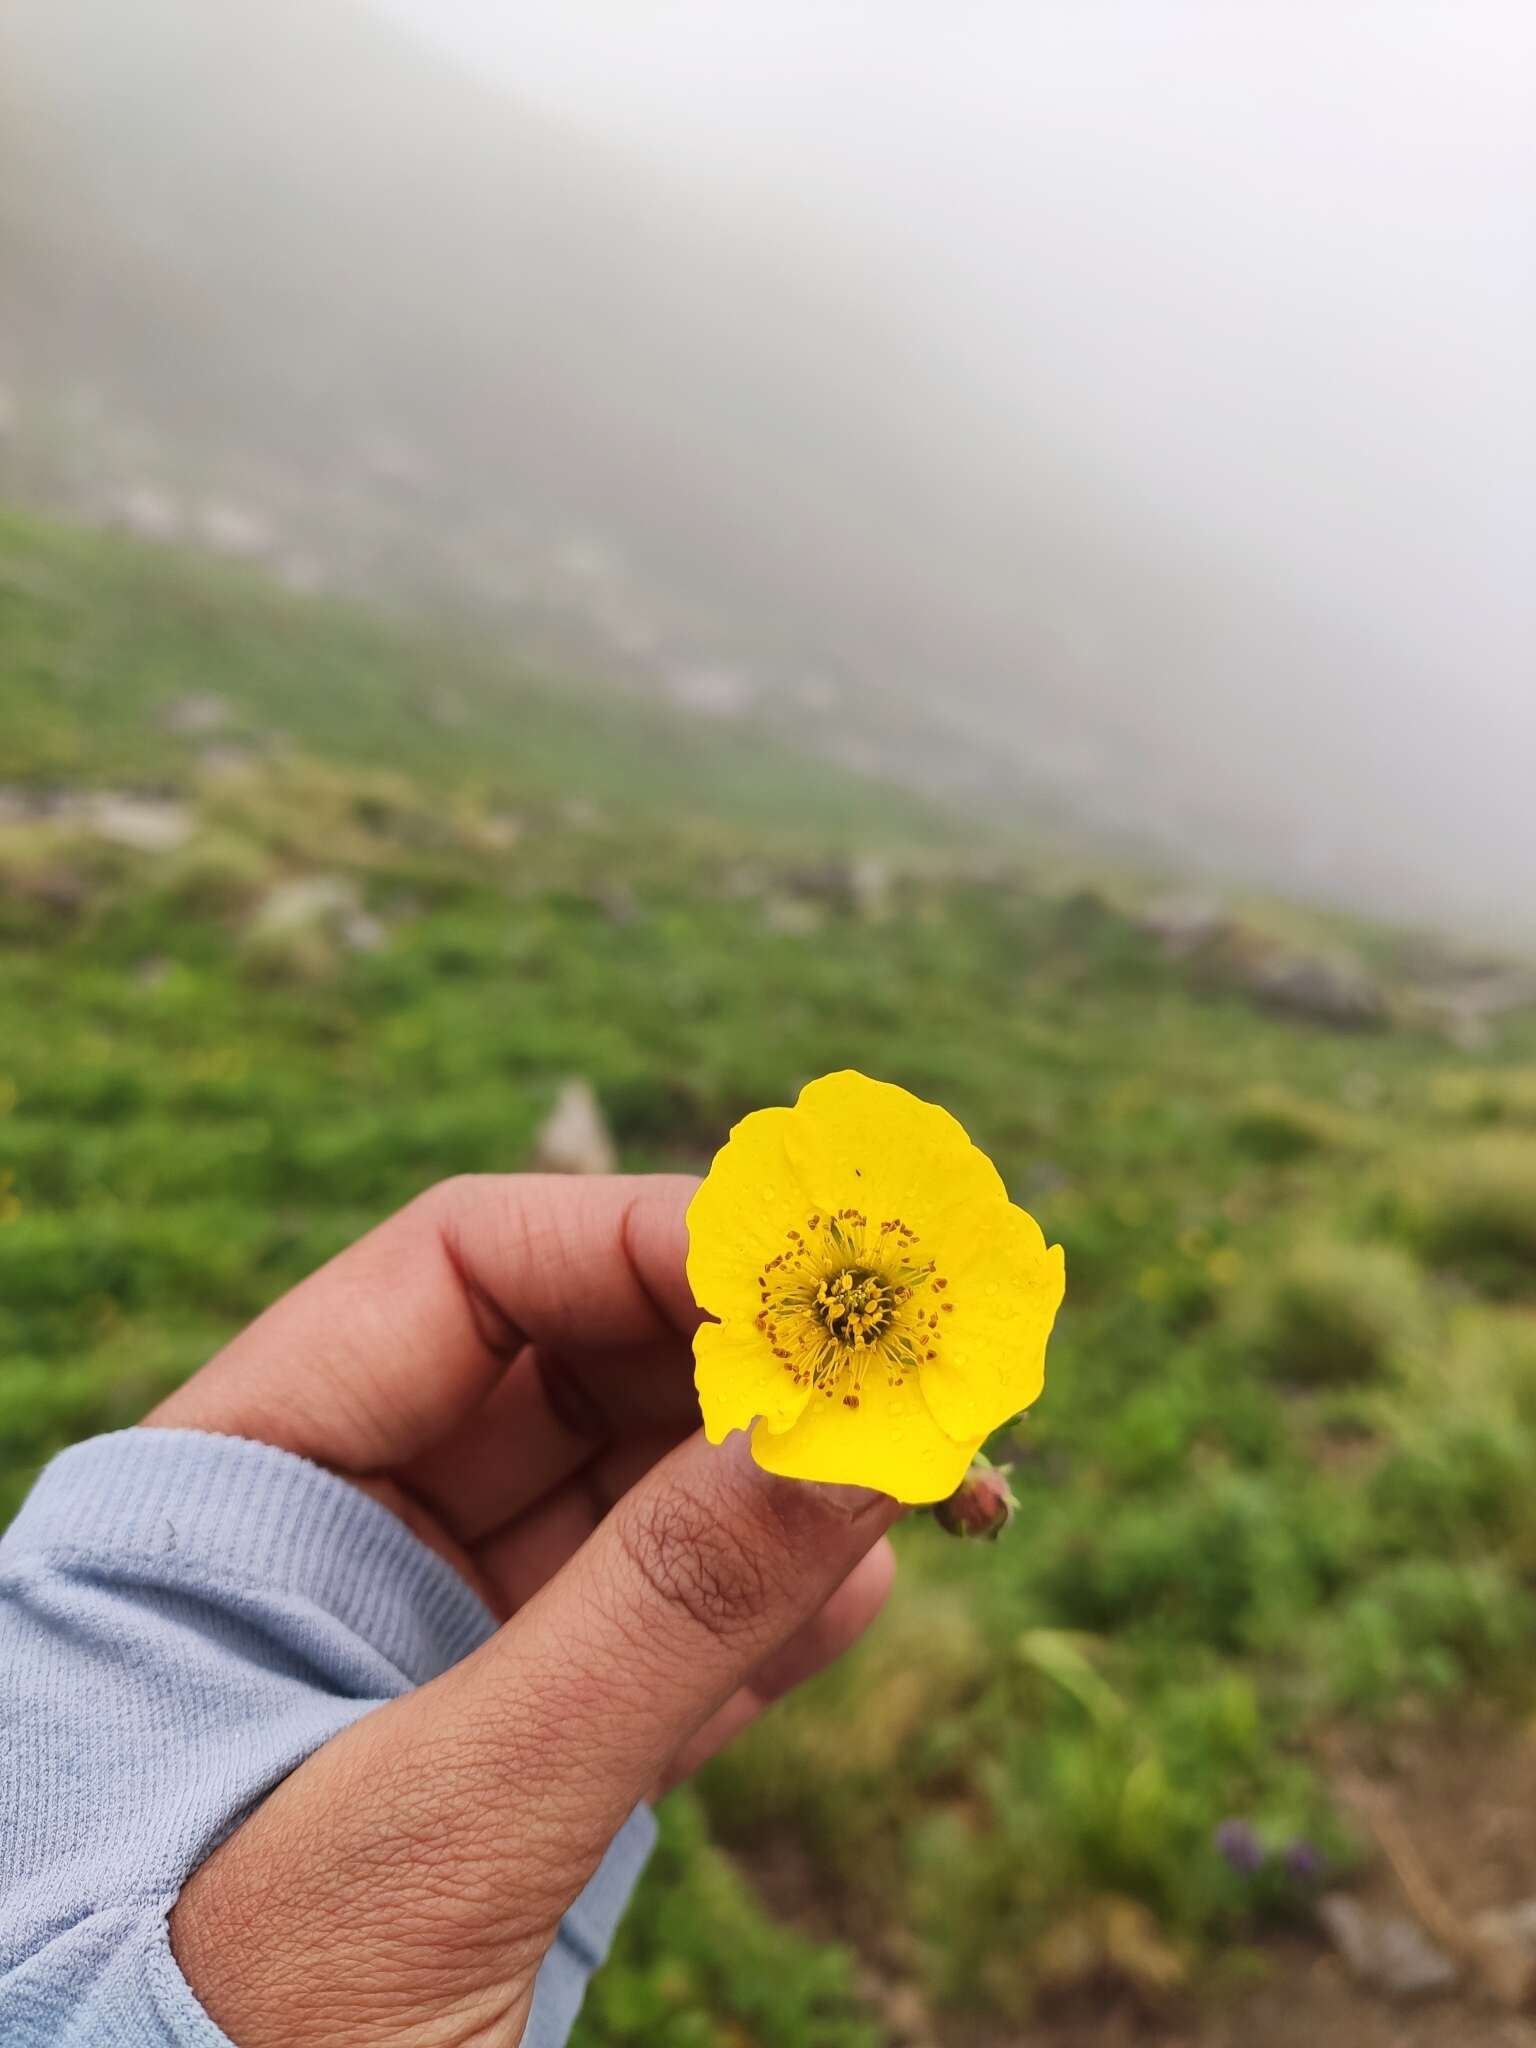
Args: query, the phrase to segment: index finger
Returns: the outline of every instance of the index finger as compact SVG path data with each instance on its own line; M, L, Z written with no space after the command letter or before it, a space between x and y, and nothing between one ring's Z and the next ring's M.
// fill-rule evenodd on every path
M253 1437L350 1472L387 1468L439 1442L490 1393L511 1362L529 1345L550 1358L686 1345L701 1318L687 1286L685 1212L697 1182L685 1175L572 1177L462 1176L434 1187L320 1269L270 1308L147 1419L156 1426L201 1428Z

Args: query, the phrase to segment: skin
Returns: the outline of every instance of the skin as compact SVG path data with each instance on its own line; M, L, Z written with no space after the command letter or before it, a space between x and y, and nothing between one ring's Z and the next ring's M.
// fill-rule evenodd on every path
M488 1644L433 1682L364 1716L287 1777L188 1880L170 1919L175 1956L208 2012L240 2048L516 2048L527 2020L535 1973L560 1921L631 1807L682 1780L784 1693L843 1652L879 1611L894 1568L885 1532L901 1510L882 1494L773 1478L753 1464L743 1436L711 1449L698 1429L689 1340L700 1318L684 1278L689 1178L470 1178L434 1188L278 1302L146 1420L266 1441L320 1462L385 1503L472 1583L503 1624Z

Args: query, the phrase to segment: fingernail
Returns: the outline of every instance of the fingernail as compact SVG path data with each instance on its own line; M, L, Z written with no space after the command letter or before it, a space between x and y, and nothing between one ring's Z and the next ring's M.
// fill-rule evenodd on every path
M822 1497L839 1512L851 1520L877 1508L896 1509L898 1505L890 1496L881 1491L860 1486L823 1482L803 1482L810 1484L815 1492Z
M754 1458L747 1432L741 1432L728 1438L720 1454L735 1461L741 1483L783 1491L789 1502L797 1496L809 1500L821 1499L841 1517L852 1521L879 1508L896 1511L897 1505L890 1496L879 1490L856 1485L799 1479L771 1473Z

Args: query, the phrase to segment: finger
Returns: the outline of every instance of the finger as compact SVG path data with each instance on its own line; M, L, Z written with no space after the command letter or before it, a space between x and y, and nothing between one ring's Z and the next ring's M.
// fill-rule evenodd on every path
M775 1702L837 1660L865 1633L881 1611L893 1584L896 1566L894 1548L884 1537L864 1557L821 1609L753 1673L749 1679L690 1739L668 1767L657 1790L658 1796L685 1780L738 1737Z
M439 1683L458 1694L448 1713L474 1713L471 1703L496 1699L503 1728L514 1710L544 1780L540 1791L509 1791L524 1826L538 1829L545 1813L560 1812L563 1840L600 1850L632 1805L653 1786L692 1735L815 1615L900 1513L883 1495L774 1479L755 1465L741 1435L714 1449L695 1433L627 1492L567 1564L489 1645Z
M603 1354L689 1338L699 1319L687 1287L685 1209L696 1182L685 1176L618 1177L490 1176L458 1178L433 1189L321 1269L271 1308L148 1419L155 1425L205 1428L254 1436L352 1473L394 1466L440 1442L477 1406L530 1342L556 1360Z
M678 1444L686 1431L650 1432L619 1438L526 1512L482 1540L473 1551L477 1572L495 1588L506 1614L521 1608L574 1556L621 1497Z
M901 1511L882 1495L776 1479L753 1465L741 1436L716 1449L694 1434L628 1492L556 1578L483 1648L426 1687L361 1718L290 1775L192 1878L172 1917L177 1953L213 2016L237 2040L316 2039L315 2012L327 2006L347 2014L349 2048L402 2039L421 2016L484 2025L486 2013L520 2019L539 1956L620 1825L700 1729L817 1613Z
M699 1422L690 1346L677 1337L652 1345L591 1357L556 1359L530 1345L513 1363L488 1396L446 1438L402 1467L398 1476L464 1545L475 1545L544 1498L616 1440L665 1429L667 1449Z

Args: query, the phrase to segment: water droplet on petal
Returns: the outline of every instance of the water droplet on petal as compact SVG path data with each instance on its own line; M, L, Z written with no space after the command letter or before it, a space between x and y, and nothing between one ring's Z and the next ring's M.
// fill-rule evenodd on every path
M764 1185L761 1189L761 1196L764 1201L772 1201L777 1196L777 1190L775 1186L771 1185Z
M985 1283L984 1290L984 1294L988 1297L995 1297L999 1291L999 1284L994 1280L990 1280Z

